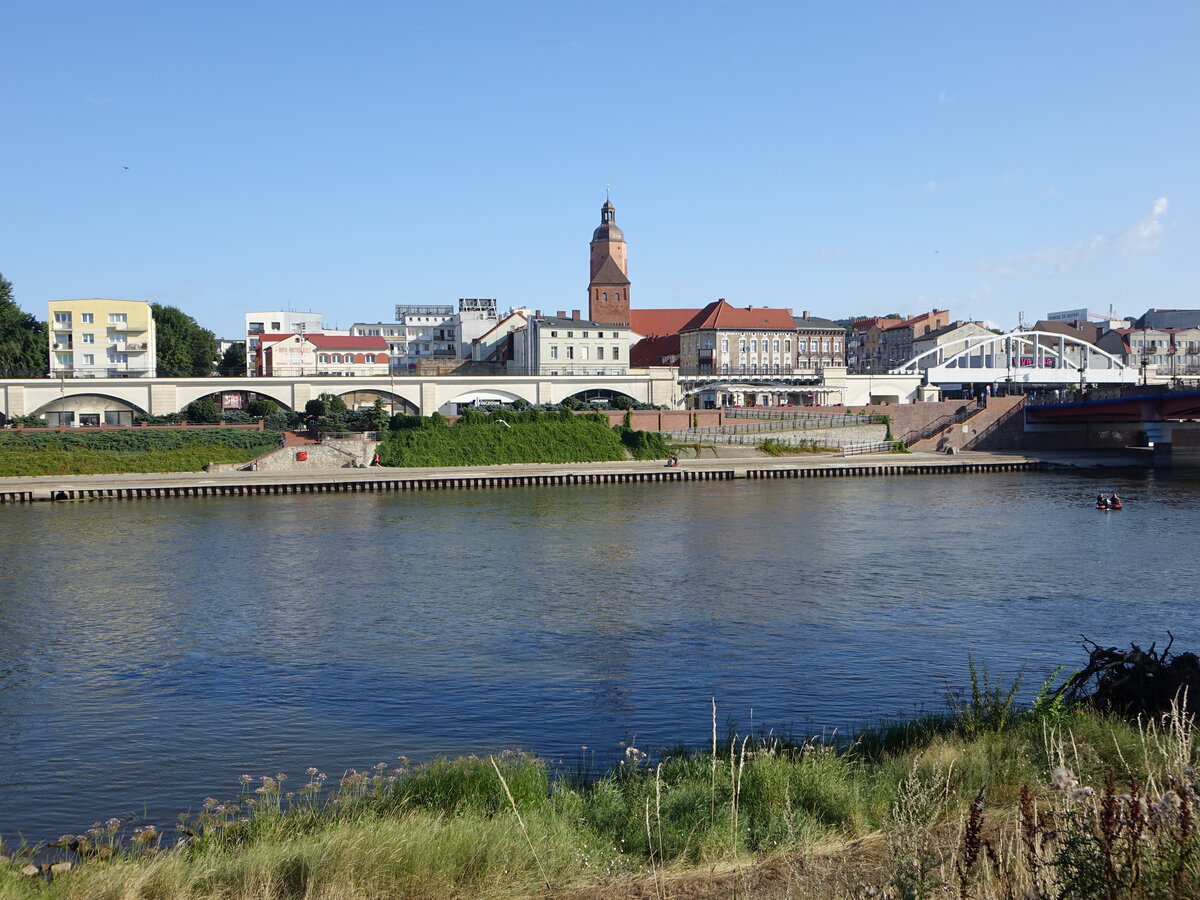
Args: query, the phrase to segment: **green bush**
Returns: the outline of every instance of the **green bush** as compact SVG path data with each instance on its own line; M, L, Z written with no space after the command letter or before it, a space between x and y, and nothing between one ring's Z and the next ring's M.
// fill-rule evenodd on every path
M279 444L279 436L276 432L227 429L210 429L191 431L157 431L131 429L118 431L93 433L52 432L0 434L0 476L22 476L143 472L201 471L207 463L236 463L248 461Z
M392 431L379 446L382 465L412 467L462 466L514 463L554 463L615 461L627 458L620 440L604 423L587 416L569 416L566 421L532 411L506 411L502 413L472 413L463 417L456 427L440 427L436 415L430 418L426 427L407 427ZM521 420L537 416L532 422Z
M657 432L641 431L636 431L624 428L619 428L621 442L627 448L634 459L643 460L667 458L669 452L663 435Z
M253 418L265 418L279 411L279 407L273 400L261 398L249 402L246 407L246 413Z
M221 410L212 398L204 397L190 403L185 410L185 417L189 423L202 424L218 424L223 416Z

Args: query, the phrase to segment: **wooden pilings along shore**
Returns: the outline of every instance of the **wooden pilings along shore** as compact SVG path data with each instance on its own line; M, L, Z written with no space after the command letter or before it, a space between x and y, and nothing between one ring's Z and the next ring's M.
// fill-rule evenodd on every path
M614 472L595 471L548 474L488 474L445 477L376 478L361 480L312 480L278 483L222 483L161 485L132 485L127 487L58 487L40 490L0 490L0 503L25 503L43 501L128 500L170 497L242 496L257 495L449 490L552 486L562 485L718 481L740 478L756 479L892 476L922 474L956 474L1031 471L1045 468L1042 462L1025 460L1009 462L961 462L941 464L869 464L850 466L822 466L752 469L703 469L675 468L663 470Z

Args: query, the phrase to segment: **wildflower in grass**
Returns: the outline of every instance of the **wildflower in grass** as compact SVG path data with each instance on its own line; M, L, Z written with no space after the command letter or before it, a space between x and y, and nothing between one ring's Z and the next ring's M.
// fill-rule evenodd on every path
M244 788L249 786L253 780L252 776L248 774L244 774L240 776L239 781Z
M1064 766L1058 766L1052 771L1050 776L1051 784L1055 789L1063 792L1067 792L1073 790L1079 786L1079 780L1077 776Z

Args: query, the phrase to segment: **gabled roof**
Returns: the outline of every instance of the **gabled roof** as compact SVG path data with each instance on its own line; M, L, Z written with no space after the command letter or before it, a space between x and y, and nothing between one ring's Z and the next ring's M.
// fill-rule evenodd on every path
M630 281L613 258L608 255L589 283L600 285L629 285Z
M677 334L700 310L696 308L688 309L630 309L630 327L634 333L645 336L663 336Z
M306 333L301 335L285 334L266 334L260 335L260 346L264 346L282 341L295 336L301 337L319 349L335 349L388 350L388 344L383 336L357 336L327 335L320 333Z
M629 353L630 366L639 367L670 365L677 364L680 356L680 337L678 333L667 335L657 335L644 338L633 345Z
M855 323L856 330L867 331L874 327L880 330L885 330L896 325L903 324L903 319L884 317L873 317L869 319L857 320Z
M757 308L749 307L743 308L733 307L722 299L710 304L696 314L679 332L685 332L705 329L795 331L795 324L790 310L761 307Z
M1100 335L1099 327L1095 324L1083 320L1071 321L1040 320L1033 325L1033 330L1060 334L1077 338L1086 342L1095 344Z
M533 320L537 322L540 328L572 329L574 328L605 330L628 330L629 326L612 323L602 323L589 320L553 316L535 316Z
M794 323L797 330L811 330L845 332L844 328L831 320L814 316L792 316Z
M973 326L983 331L987 331L986 327L976 322L968 322L956 321L948 324L940 328L919 335L914 335L914 342L922 342L937 338L951 333L969 326Z

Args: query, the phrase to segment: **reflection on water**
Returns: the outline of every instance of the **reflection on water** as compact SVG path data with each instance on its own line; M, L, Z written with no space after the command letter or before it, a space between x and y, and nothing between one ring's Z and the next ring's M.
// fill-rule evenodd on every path
M163 824L207 795L230 796L239 774L372 765L376 761L521 747L568 761L585 745L606 754L632 739L645 747L706 740L714 696L721 716L777 728L837 727L941 703L947 683L961 684L968 648L1002 672L1029 662L1029 682L1039 681L1059 662L1079 659L1079 634L1104 642L1151 641L1173 631L1181 648L1198 646L1190 585L1200 569L1192 549L1200 486L1185 479L1084 480L1076 476L1017 475L577 487L482 492L162 500L144 504L43 504L0 511L0 835L43 840L114 814L143 814ZM1129 496L1125 512L1104 514L1090 507L1100 488Z

